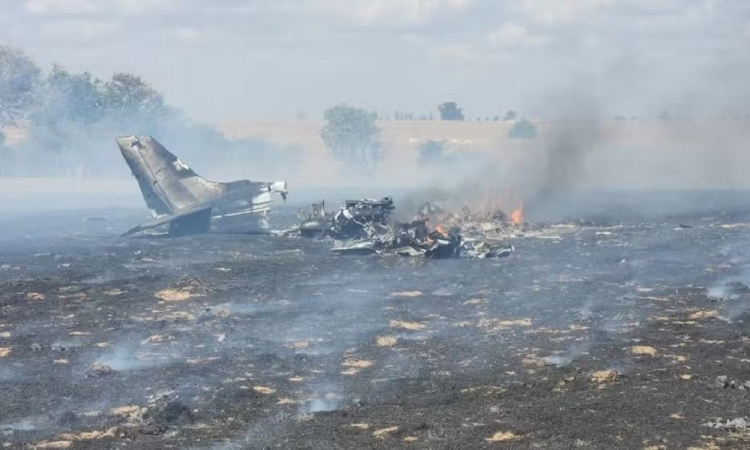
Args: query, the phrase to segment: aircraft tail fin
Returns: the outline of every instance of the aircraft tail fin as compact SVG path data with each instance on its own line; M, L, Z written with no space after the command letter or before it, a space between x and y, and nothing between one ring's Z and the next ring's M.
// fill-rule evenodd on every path
M187 209L196 204L203 203L221 194L224 188L224 184L209 181L201 177L183 162L152 137L144 136L127 136L116 139L121 152L137 181L148 207L158 215L168 214Z

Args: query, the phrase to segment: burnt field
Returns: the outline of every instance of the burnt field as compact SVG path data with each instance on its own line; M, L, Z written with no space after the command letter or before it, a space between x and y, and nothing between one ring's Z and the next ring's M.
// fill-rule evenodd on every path
M143 218L143 210L65 212L8 216L1 220L0 261L0 440L7 448L181 448L204 449L277 448L629 448L678 449L748 448L750 431L741 419L749 415L750 339L748 324L750 264L750 196L744 193L698 193L660 196L652 193L599 199L597 205L558 211L542 231L514 238L515 256L497 260L429 260L391 256L335 256L330 242L268 236L210 235L176 238L119 238L119 234ZM295 209L281 206L273 214L277 227L289 223Z

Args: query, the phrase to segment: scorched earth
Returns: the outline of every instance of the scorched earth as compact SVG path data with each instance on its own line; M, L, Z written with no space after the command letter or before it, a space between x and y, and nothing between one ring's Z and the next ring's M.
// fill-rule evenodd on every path
M743 283L748 266L749 209L726 211L720 207L699 213L622 213L623 206L609 201L605 212L591 221L549 223L543 231L513 238L516 254L500 260L431 260L393 256L338 256L331 253L331 242L268 236L208 235L179 238L119 238L119 234L141 218L142 211L71 212L4 218L0 247L0 440L6 448L182 448L205 449L262 448L615 448L682 449L747 448L750 442L746 421L750 396L750 342L746 313L750 291ZM276 209L275 218L293 218L292 207Z

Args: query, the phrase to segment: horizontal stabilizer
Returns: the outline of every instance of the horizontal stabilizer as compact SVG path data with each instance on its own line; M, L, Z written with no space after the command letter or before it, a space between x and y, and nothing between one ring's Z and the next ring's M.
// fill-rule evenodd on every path
M157 219L137 226L131 229L121 236L130 236L145 230L155 228L166 224L170 224L170 234L175 235L195 233L208 231L210 223L211 213L212 206L204 206L197 208L188 210L180 213L164 216Z

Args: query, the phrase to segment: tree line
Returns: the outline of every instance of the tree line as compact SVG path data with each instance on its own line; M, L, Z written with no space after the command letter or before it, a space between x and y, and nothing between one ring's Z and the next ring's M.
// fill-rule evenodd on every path
M325 124L321 131L321 138L333 156L342 163L345 169L368 173L374 172L382 158L382 153L380 137L381 131L377 124L378 116L376 112L361 108L353 107L346 104L341 104L326 110L324 114ZM418 155L420 163L430 165L456 165L458 156L450 153L446 142L430 140L419 144ZM517 119L517 115L512 111L506 114L506 120L514 120L514 125L508 130L508 137L512 139L535 139L537 135L537 126L526 118ZM444 102L439 107L441 120L456 121L463 120L463 113L455 102Z
M224 160L230 166L234 161L248 166L248 175L276 167L280 164L293 165L299 160L300 149L278 148L255 139L227 140L222 133L210 126L193 122L177 109L168 105L163 95L138 75L127 73L114 73L110 79L102 80L87 72L74 73L57 64L46 72L21 50L7 46L0 46L0 127L21 126L26 136L24 141L10 149L0 131L0 175L28 176L105 177L127 173L114 144L114 136L137 134L153 135L191 164L208 166Z
M438 105L438 115L437 120L446 121L463 121L467 120L464 113L463 109L459 107L456 102L445 102ZM416 114L399 110L396 110L392 116L394 121L432 121L437 119L432 111L427 114ZM482 119L477 116L476 121L492 121L496 122L503 121L515 121L518 117L517 111L512 110L508 110L502 117L498 115L491 117L486 117ZM378 116L379 120L391 120L391 116L388 114Z

